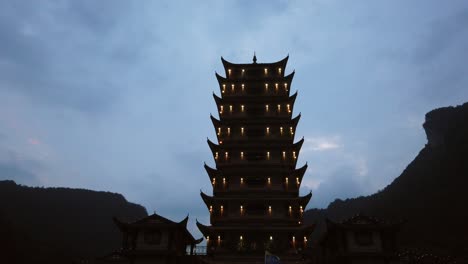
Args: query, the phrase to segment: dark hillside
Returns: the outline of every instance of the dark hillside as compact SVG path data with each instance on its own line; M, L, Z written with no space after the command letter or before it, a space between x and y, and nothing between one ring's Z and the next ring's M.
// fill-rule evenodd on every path
M105 254L119 248L120 238L120 233L112 222L112 217L116 216L122 219L136 219L147 215L145 208L139 205L130 203L120 194L105 192L99 192L81 189L59 188L35 188L18 185L12 181L0 181L0 247L13 262L36 262L62 263L82 257L91 258Z
M436 109L426 114L426 120L423 126L427 134L428 142L416 157L407 167L402 174L383 190L370 196L344 200L337 200L330 204L327 209L321 210L314 209L306 212L305 217L306 222L320 222L326 217L336 220L341 220L361 212L392 221L406 221L400 233L400 243L402 247L415 248L426 248L441 254L460 255L468 255L468 102L461 106Z

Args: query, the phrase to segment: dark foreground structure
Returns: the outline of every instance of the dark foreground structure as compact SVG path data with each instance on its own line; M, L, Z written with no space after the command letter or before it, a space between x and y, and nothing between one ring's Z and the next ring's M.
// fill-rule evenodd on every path
M319 241L318 246L310 250L315 257L313 263L320 264L392 264L401 263L398 254L396 239L396 235L399 230L401 223L387 223L381 220L360 214L341 222L336 222L326 219L326 232Z
M194 256L193 251L196 244L200 243L203 239L195 240L187 229L188 216L180 222L174 222L155 213L149 216L132 223L123 222L114 217L114 221L122 233L122 245L121 249L106 256L98 259L97 263L127 263L131 264L144 263L161 263L168 264L185 263L189 264L194 263L199 263L199 259Z
M263 258L266 250L280 256L283 263L288 263L285 259L291 258L294 263L302 263L302 250L307 246L308 238L314 229L314 225L304 225L302 219L305 208L313 193L300 197L299 190L307 165L296 169L297 160L304 139L294 142L295 132L300 116L293 117L293 108L297 93L290 95L292 81L294 74L285 75L288 57L280 61L272 63L257 63L255 55L251 64L234 64L222 59L226 77L216 74L219 84L221 97L213 94L219 113L219 119L211 117L217 136L217 143L208 141L217 168L205 167L213 187L213 197L202 192L201 196L210 214L211 227L197 222L198 227L207 240L208 255L212 257L210 261L219 262L235 260L239 255L248 257L240 262L245 263Z

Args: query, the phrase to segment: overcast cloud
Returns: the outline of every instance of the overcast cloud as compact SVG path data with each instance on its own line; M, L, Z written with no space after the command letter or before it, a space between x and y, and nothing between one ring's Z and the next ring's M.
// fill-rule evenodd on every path
M0 179L12 179L21 184L37 186L63 186L120 192L127 198L174 220L179 220L191 213L190 229L198 236L194 223L194 217L207 224L208 214L199 195L200 189L211 193L210 184L202 163L214 165L205 137L216 139L208 114L217 112L211 93L218 90L214 72L223 73L220 55L233 62L250 62L255 51L260 62L273 62L290 55L286 73L296 70L292 88L299 91L294 110L303 114L296 134L305 141L298 165L309 164L301 193L314 192L309 208L324 207L336 198L346 198L369 194L383 188L399 175L426 142L422 124L426 112L438 107L460 104L468 100L468 75L466 71L468 39L468 3L464 1L374 1L339 1L331 0L301 1L90 1L1 1L0 7Z

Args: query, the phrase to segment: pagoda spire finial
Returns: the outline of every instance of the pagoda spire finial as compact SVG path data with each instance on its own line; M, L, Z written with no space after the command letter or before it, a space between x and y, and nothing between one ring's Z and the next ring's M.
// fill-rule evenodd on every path
M257 62L256 54L254 50L253 63L254 64L258 63Z

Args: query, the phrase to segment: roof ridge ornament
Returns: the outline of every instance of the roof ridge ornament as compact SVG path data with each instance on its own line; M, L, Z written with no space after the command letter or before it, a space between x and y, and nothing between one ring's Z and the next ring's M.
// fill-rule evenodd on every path
M257 64L257 60L255 51L254 50L253 63L253 64Z

